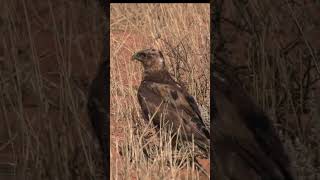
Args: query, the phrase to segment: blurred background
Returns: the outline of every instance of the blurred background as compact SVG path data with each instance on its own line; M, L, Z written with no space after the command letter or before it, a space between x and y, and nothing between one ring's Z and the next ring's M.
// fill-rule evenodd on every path
M293 170L298 179L320 179L320 80L320 41L318 37L320 32L320 24L318 18L320 14L320 2L311 0L301 1L261 1L257 0L249 1L240 1L224 0L222 5L216 9L215 23L213 23L214 62L217 69L229 69L241 80L243 86L271 118L292 161Z
M88 87L96 72L97 67L102 59L103 35L105 19L102 9L96 1L52 0L45 1L37 0L1 1L0 14L0 179L72 179L102 179L102 170L101 153L87 115L86 102Z

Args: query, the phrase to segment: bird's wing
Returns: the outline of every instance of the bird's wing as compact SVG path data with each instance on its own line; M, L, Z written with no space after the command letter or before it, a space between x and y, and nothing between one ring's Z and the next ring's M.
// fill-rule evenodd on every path
M173 86L174 91L180 92L178 93L181 94L182 99L184 99L183 102L185 103L181 103L179 104L181 108L186 110L186 112L187 112L194 117L196 121L195 122L197 125L200 130L201 128L201 132L206 136L206 138L210 139L210 134L205 125L202 118L201 113L195 100L187 91L186 89L182 87L178 84L174 85L176 86Z
M257 175L269 174L268 177L278 177L279 172L278 172L272 159L269 158L263 151L257 142L254 133L248 129L245 123L240 119L240 115L236 107L232 102L225 98L223 94L216 92L216 106L218 109L217 115L215 120L216 124L215 132L214 137L215 137L214 142L218 158L223 165L225 165L224 168L227 172L228 176L238 176L240 172L236 169L246 167L245 171L249 172L253 170ZM234 171L230 170L228 171L228 168L235 169ZM223 110L219 109L223 108ZM234 160L237 159L238 161Z
M208 147L209 143L210 135L203 122L196 104L192 97L190 95L186 95L179 87L169 84L158 83L150 82L145 82L141 84L138 93L138 98L143 111L146 116L154 113L163 101L167 106L167 119L174 123L177 127L181 124L186 134L190 140L194 134L195 141L200 140L204 142ZM155 118L156 123L158 122L157 118ZM159 112L163 112L162 108Z
M247 154L264 164L260 164L266 172L268 166L271 174L278 171L276 169L280 170L287 179L292 179L288 168L289 164L288 158L284 151L282 144L273 127L270 121L267 117L253 102L250 97L243 92L240 87L235 89L230 82L223 81L220 79L214 79L217 88L214 95L218 116L215 120L218 129L227 137L233 137L237 142L238 146L241 150L242 154ZM274 164L271 168L267 165L272 163ZM262 157L266 157L270 160L268 161L264 158ZM271 172L273 166L274 171Z

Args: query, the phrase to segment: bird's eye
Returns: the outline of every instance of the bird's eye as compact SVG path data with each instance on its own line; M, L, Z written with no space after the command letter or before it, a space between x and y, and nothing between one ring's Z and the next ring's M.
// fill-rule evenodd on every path
M145 58L146 56L146 54L145 53L141 53L140 56L140 57Z

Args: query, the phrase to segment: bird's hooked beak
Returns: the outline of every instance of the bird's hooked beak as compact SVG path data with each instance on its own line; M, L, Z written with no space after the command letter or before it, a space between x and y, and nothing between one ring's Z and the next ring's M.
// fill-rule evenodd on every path
M142 61L145 57L146 56L144 52L140 51L138 52L137 52L132 56L132 60L135 60Z

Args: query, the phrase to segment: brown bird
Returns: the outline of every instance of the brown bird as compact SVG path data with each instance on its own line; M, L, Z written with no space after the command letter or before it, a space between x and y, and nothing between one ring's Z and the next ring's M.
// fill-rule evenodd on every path
M182 138L185 140L192 141L192 135L195 143L202 150L208 151L210 144L210 135L202 119L201 114L194 98L189 94L185 88L184 88L172 78L166 68L163 55L160 51L153 49L145 49L134 54L132 58L141 62L144 68L143 79L138 90L138 100L142 110L144 119L147 121L151 120L156 127L159 128L161 124L168 124L172 126L172 130L176 133L180 127L182 134Z
M231 179L236 180L248 179L253 180L293 180L289 159L277 134L270 120L267 116L254 102L245 92L240 85L230 73L223 73L218 71L213 73L214 93L214 132L213 136L215 169L214 175L216 179L227 180Z
M104 87L107 68L107 62L105 61L101 63L97 72L95 79L91 82L89 91L88 96L88 100L87 104L88 114L92 124L95 134L97 137L101 146L101 148L104 148L104 144L103 146L104 141L107 141L106 137L108 132L107 133L108 128L105 127L109 126L107 124L107 111L106 106L107 108L107 102L106 98L107 98L106 88Z
M87 108L89 117L95 134L99 141L102 152L104 179L108 179L109 175L108 171L110 159L108 146L109 142L109 123L107 120L108 113L107 112L108 99L107 88L106 89L107 84L106 80L107 76L107 70L108 68L107 61L103 61L100 65L96 75L95 79L91 82L89 91L88 96Z

